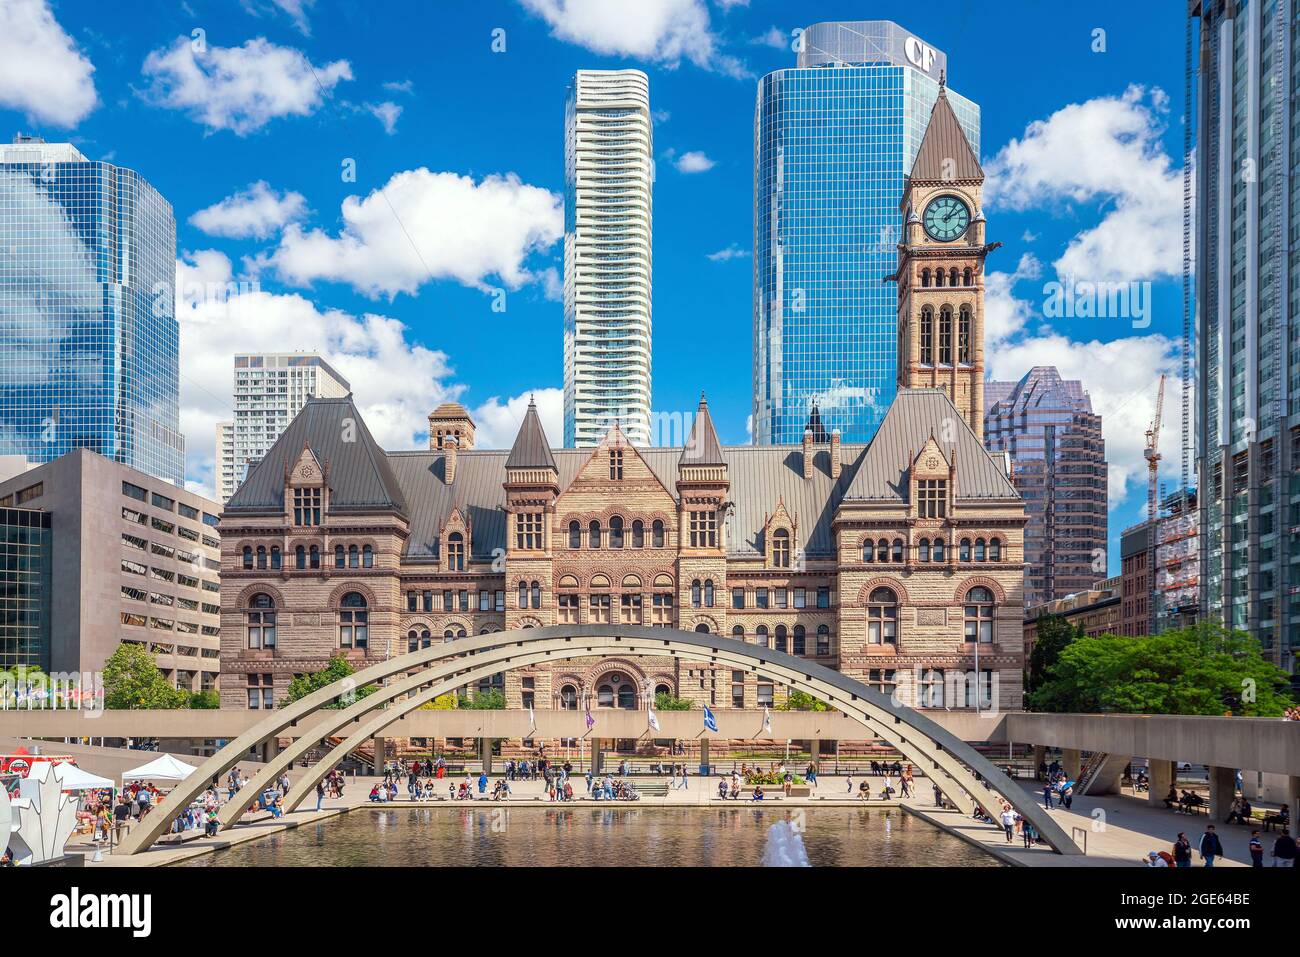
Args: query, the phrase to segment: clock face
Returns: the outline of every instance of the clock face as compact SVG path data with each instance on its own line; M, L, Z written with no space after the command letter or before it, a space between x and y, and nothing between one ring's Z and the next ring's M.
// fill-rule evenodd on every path
M947 242L955 240L965 232L970 222L970 210L962 200L954 196L941 196L928 203L923 218L924 229L930 237L941 242Z

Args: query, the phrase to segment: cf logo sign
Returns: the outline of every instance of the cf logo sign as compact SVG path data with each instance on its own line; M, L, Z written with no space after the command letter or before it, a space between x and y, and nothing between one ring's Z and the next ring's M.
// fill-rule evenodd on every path
M924 44L916 38L909 36L905 41L904 47L906 56L912 63L926 72L930 72L936 57L936 50Z

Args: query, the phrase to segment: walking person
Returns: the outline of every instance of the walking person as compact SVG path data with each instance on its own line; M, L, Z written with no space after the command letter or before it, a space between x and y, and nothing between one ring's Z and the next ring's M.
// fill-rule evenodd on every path
M1054 809L1053 796L1053 789L1051 783L1048 782L1043 785L1043 797L1045 809L1050 810Z
M1298 852L1297 843L1291 835L1288 828L1283 827L1279 836L1275 841L1272 851L1275 867L1296 866L1297 859L1300 855Z
M1256 829L1252 831L1248 847L1252 863L1252 867L1259 868L1263 867L1264 850L1262 841L1259 830Z
M1184 832L1179 832L1176 840L1173 846L1173 854L1176 867L1184 868L1190 868L1192 865L1192 849L1190 841Z
M322 810L322 806L325 795L325 788L323 782L318 782L316 786L316 811L319 812Z
M817 775L817 766L815 762L810 761L807 768L806 775L806 780L813 788L817 787L818 780Z
M1214 866L1215 858L1223 855L1223 847L1213 824L1208 824L1199 844L1198 850L1205 863L1205 867L1209 868Z
M1014 831L1016 820L1016 815L1009 805L1005 805L999 819L1004 829L1006 842L1007 844L1013 843L1014 837Z

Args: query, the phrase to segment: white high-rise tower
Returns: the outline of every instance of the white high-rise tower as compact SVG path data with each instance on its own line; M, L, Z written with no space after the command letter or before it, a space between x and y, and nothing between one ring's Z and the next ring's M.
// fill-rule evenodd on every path
M569 86L566 110L566 164L564 312L564 442L566 447L593 447L614 420L635 444L650 444L651 352L651 267L653 155L647 76L639 70L595 71L578 71Z

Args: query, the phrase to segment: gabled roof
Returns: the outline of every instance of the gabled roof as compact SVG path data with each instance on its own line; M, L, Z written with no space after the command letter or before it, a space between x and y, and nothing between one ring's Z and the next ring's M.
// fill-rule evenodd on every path
M720 443L704 395L702 394L690 434L678 462L679 465L695 465L704 466L725 464Z
M942 85L910 175L911 182L922 181L983 180L984 174L976 156L946 96L946 88Z
M263 458L249 470L248 477L226 504L226 512L282 510L285 474L297 464L304 448L310 448L313 454L326 468L331 510L364 509L392 509L406 515L405 498L385 452L379 448L350 396L339 398L311 398Z
M525 416L505 464L505 468L516 469L541 468L556 469L556 463L551 451L534 402L530 399L529 405Z
M957 474L955 495L958 500L996 499L1016 499L1018 494L998 464L989 454L942 389L900 389L865 454L845 497L849 500L884 502L906 502L908 497L908 474L912 460L932 436L942 448L945 456L951 462L955 449Z

